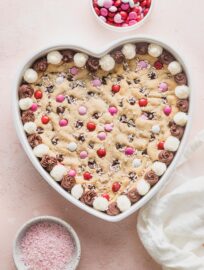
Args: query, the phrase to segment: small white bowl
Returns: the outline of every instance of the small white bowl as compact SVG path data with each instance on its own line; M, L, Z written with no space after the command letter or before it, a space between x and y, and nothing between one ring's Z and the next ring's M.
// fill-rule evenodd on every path
M71 237L74 245L74 252L73 256L71 260L68 264L66 268L66 270L76 270L79 263L81 254L81 248L79 239L76 233L72 227L69 224L62 220L58 218L50 216L40 216L35 218L34 218L25 223L19 230L17 233L13 243L13 259L17 270L27 270L27 269L21 259L21 251L20 244L21 240L25 234L25 233L31 226L40 222L47 222L54 223L58 224L62 226L67 230Z
M111 25L105 22L101 19L100 18L96 13L93 6L93 0L89 0L90 2L91 9L94 16L100 25L101 25L107 29L118 32L126 32L138 29L139 28L146 22L147 22L149 18L151 13L152 13L153 6L155 5L155 0L152 0L151 5L147 14L142 20L131 26L123 27L119 27Z

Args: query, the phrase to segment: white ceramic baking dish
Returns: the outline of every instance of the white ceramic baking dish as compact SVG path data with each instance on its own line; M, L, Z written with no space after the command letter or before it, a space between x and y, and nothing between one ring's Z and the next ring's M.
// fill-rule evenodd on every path
M100 212L82 203L60 187L42 167L37 158L33 154L32 148L30 146L27 140L27 138L22 125L18 103L18 88L21 82L23 75L25 71L35 60L53 50L60 50L68 48L78 50L84 52L88 54L96 57L100 57L108 53L108 52L121 45L128 42L134 42L145 41L159 44L173 54L180 63L182 64L183 68L187 75L188 79L188 83L191 89L192 89L190 73L180 53L170 47L170 46L163 42L147 36L138 36L134 37L124 38L111 43L104 48L91 50L77 45L63 44L53 46L42 50L29 58L24 64L18 73L15 82L13 97L13 113L14 121L17 133L20 141L26 153L34 166L45 180L62 196L67 200L83 210L97 217L110 222L116 222L120 221L124 219L130 215L135 212L147 203L164 185L167 181L169 177L173 172L183 152L185 145L187 141L191 125L192 119L192 112L193 96L191 93L190 99L189 116L189 120L186 127L184 136L183 137L179 148L173 161L167 170L165 174L161 177L159 182L138 202L132 205L130 209L116 216L110 216L102 212Z

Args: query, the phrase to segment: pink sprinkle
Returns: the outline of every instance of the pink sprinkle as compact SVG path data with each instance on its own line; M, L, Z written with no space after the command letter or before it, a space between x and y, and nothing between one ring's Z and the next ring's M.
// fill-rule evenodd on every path
M68 174L69 176L74 177L76 176L76 171L72 169L70 170L69 170Z
M78 72L78 68L77 67L73 67L70 69L70 72L72 75L76 75Z
M125 152L126 155L133 155L135 151L134 150L134 149L130 147L126 147Z
M33 112L34 112L38 109L38 105L35 103L34 102L31 106L30 110Z
M101 86L101 80L97 78L92 81L92 85L95 87L97 87Z
M73 255L74 251L74 245L71 237L69 233L65 228L60 225L55 223L45 222L39 222L39 223L32 225L26 232L20 243L22 256L22 261L26 267L31 270L37 269L40 270L63 270L67 269L67 265L70 261Z
M69 125L68 124L68 120L66 119L62 119L59 121L59 125L62 127Z
M56 97L56 101L61 103L62 102L65 100L65 96L61 94L60 94Z

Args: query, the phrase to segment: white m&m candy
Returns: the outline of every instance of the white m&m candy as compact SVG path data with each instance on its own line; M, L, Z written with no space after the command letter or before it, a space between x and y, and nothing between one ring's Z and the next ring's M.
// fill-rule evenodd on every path
M33 150L34 155L37 157L41 158L45 155L48 154L49 150L49 147L47 145L43 144L40 144L36 146Z
M102 211L106 211L108 208L108 200L105 198L101 197L97 197L97 199L96 197L93 203L93 207L97 210Z
M108 54L108 55L103 56L100 60L99 62L101 67L104 71L110 71L114 68L115 64L115 60Z
M74 56L74 62L76 66L80 68L85 66L86 63L88 59L88 55L87 55L83 53L76 53Z
M71 193L74 198L79 199L80 199L83 193L83 188L81 184L77 184L71 189Z
M146 180L142 179L138 180L136 187L137 190L140 195L143 196L148 193L148 192L150 189L150 185Z
M175 95L180 99L185 99L189 97L190 91L189 87L185 85L179 85L181 86L177 86L175 89Z
M168 66L168 69L171 74L174 75L175 75L181 72L182 70L182 68L179 62L175 61L171 62Z
M169 136L166 140L164 144L164 149L170 151L174 152L177 151L178 147L179 147L180 141L178 140L179 139L173 136Z
M53 51L47 54L47 62L51 64L56 65L60 64L61 61L63 57L61 53L57 51Z
M160 176L164 174L163 173L166 171L167 167L166 164L158 161L157 161L155 162L154 162L152 166L152 170L156 173L156 175Z
M35 122L28 122L24 124L24 130L25 130L27 134L32 134L36 132L37 128L37 126Z
M70 150L72 152L74 152L77 148L77 144L74 142L70 142L67 147L69 151Z
M129 43L130 44L125 44L122 49L122 53L124 54L125 58L129 60L134 58L136 55L136 45Z
M38 77L38 75L36 71L34 69L30 68L26 70L24 74L24 80L29 83L33 83L37 81Z
M131 203L129 199L126 195L120 195L119 197L118 195L117 201L117 205L121 212L123 212L127 210L131 207Z
M150 44L148 47L148 51L149 55L153 56L154 57L159 57L162 53L163 52L163 48L160 46L156 44Z
M179 112L175 114L173 120L174 118L174 121L177 125L184 126L186 125L188 118L187 114L183 112Z
M62 165L60 164L59 164L55 166L54 167L51 171L50 174L56 181L61 181L63 177L67 172L66 168Z
M30 98L22 98L24 99L20 99L19 102L19 106L21 110L28 110L31 106L33 103L32 99Z

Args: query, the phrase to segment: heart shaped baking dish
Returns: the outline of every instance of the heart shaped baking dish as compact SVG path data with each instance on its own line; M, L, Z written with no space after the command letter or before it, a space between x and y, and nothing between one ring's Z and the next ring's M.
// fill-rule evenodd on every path
M149 37L142 36L121 39L98 51L72 45L60 45L47 48L32 56L23 66L18 74L13 95L13 111L14 121L19 139L30 160L41 175L59 194L72 203L88 213L107 221L116 222L124 219L146 204L162 187L174 170L181 156L190 130L192 106L192 96L189 92L191 85L190 75L188 69L181 56L167 44ZM39 79L37 70L45 82L48 76L44 72L49 72L49 76L59 76L55 81L60 85L65 78L67 85L72 86L71 91L78 85L74 79L77 73L86 71L92 78L90 89L95 87L98 94L97 98L86 93L87 104L78 104L75 117L82 117L85 121L85 128L86 136L94 137L94 143L83 144L84 140L77 144L70 140L70 136L75 136L75 130L66 132L66 128L70 128L72 124L71 114L67 113L65 119L63 112L57 108L66 102L65 109L73 112L74 101L69 99L65 90L67 86L63 89L63 93L57 90L50 91L53 87L42 88L42 83L33 83ZM68 164L57 156L48 155L50 143L45 138L49 138L50 132L58 132L62 129L69 145L62 149ZM87 110L91 110L90 103L100 107L101 102L97 103L97 99L103 94L100 87L108 91L103 100L109 97L115 102L101 106L102 114L106 120L98 120L98 115L92 120L90 115L86 116ZM97 162L97 166L101 163L101 167L97 172L92 170L87 171L86 163L89 158L89 153ZM42 95L56 109L53 118L49 115L51 108L42 114L43 103ZM105 175L103 171L104 160L110 160L115 154L118 158L116 164L109 164ZM148 75L152 95L135 76L137 72L143 76L141 80L145 83ZM112 137L111 133L114 125L109 120L115 117L119 117L116 124L122 128ZM164 141L158 140L161 126L166 126L168 136ZM139 142L140 138L138 134L148 138L148 144L143 148ZM136 118L127 120L125 113L128 107ZM67 73L59 69L55 74L55 66L63 65L67 67ZM122 140L126 141L122 130L129 132L128 138L129 142L124 146ZM92 72L99 68L105 77L101 78ZM157 76L162 79L157 87L153 82ZM151 125L152 121L163 119L162 123ZM134 97L127 99L127 92L135 93ZM43 132L47 133L43 140L37 136ZM129 129L134 133L139 125L139 133L131 135ZM69 161L70 157L74 157L73 168ZM157 112L156 120L154 112L158 107L163 109ZM143 160L147 160L143 169L137 169L143 164ZM110 138L109 144L104 143L105 138ZM121 140L121 142L114 146L114 140ZM40 115L40 119L35 124L34 119ZM128 65L135 67L129 72ZM145 133L145 129L149 125L150 130ZM53 91L58 91L52 99ZM75 61L70 68L70 61ZM116 70L116 64L118 70L111 73L112 69ZM132 147L131 142L135 143L136 147ZM132 77L128 77L130 73L134 72ZM154 147L149 146L154 141ZM131 173L126 172L131 167ZM169 90L165 78L169 83ZM88 148L83 149L82 144ZM155 153L160 155L155 158ZM95 98L94 103L90 100ZM84 88L82 93L88 89ZM166 93L171 93L166 97ZM160 99L156 99L158 94ZM54 89L58 89L56 85Z

